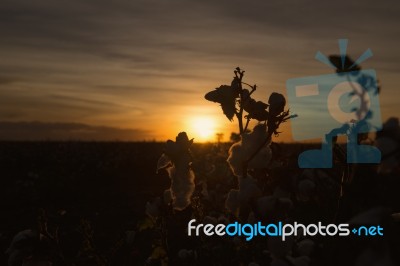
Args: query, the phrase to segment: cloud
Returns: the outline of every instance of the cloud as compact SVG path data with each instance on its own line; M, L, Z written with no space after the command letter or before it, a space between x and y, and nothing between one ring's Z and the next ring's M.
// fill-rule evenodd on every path
M125 141L135 141L150 140L154 139L154 135L150 132L146 130L132 129L126 129L101 126L94 126L78 123L55 123L33 122L0 122L0 140L16 141L25 140L75 140L98 141L116 140Z
M8 85L18 81L18 79L14 77L0 76L0 86L4 85Z
M379 2L368 0L362 3L354 1L296 1L292 0L272 1L205 0L201 1L189 0L164 1L160 0L117 0L112 2L104 0L91 1L65 0L55 2L51 0L27 1L18 0L3 2L0 8L0 32L2 39L0 46L0 118L12 113L25 114L22 120L57 121L75 121L90 124L105 124L118 127L127 122L154 130L167 127L179 106L204 104L203 93L230 82L233 67L240 66L246 70L246 80L259 86L256 94L264 101L273 90L284 93L286 79L304 75L314 75L330 73L329 69L314 60L315 53L318 49L327 54L338 53L337 38L350 38L349 52L354 58L370 47L374 54L372 67L378 70L380 80L389 85L383 88L383 102L388 101L397 91L398 77L392 74L400 72L400 55L397 51L400 44L400 30L398 19L400 8L398 1ZM152 125L150 121L165 121L163 125Z

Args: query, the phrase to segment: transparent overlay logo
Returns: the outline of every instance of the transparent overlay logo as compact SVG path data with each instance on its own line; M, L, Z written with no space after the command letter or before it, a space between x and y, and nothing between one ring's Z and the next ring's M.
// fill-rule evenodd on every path
M330 74L289 79L286 84L290 110L300 116L291 120L292 134L295 141L323 138L322 148L318 150L309 150L299 154L298 163L300 168L332 168L332 140L339 135L347 135L347 163L379 163L381 159L381 153L377 148L369 145L359 144L358 139L359 134L363 134L380 130L382 126L376 73L374 69L362 70L357 65L373 55L370 49L364 52L353 64L346 55L347 39L339 39L340 57L339 66L335 66L329 59L320 52L316 53L316 59L337 70L336 74Z

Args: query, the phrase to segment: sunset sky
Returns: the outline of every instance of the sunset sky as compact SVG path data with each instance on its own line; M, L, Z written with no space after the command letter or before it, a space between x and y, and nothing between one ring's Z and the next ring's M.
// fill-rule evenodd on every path
M231 122L224 117L218 105L204 100L204 94L223 84L229 84L233 76L233 69L238 66L246 70L245 81L259 86L253 97L267 102L269 94L275 91L285 94L286 79L334 73L332 69L314 59L316 51L326 54L339 54L337 41L340 37L349 39L348 52L354 59L370 48L375 55L361 66L375 69L382 86L380 98L383 120L399 114L400 52L400 1L278 1L144 0L90 1L74 0L56 1L52 0L20 1L1 1L0 11L0 139L77 139L164 140L175 137L179 131L187 131L190 136L202 141L203 129L210 127L211 140L215 132L223 132L227 141L230 132L237 130L237 121ZM291 141L290 127L286 126L277 141Z

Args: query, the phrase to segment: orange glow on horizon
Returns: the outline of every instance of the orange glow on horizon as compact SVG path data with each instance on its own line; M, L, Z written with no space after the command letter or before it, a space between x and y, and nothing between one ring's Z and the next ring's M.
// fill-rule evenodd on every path
M192 118L189 118L188 125L188 130L189 136L195 138L196 142L205 142L214 141L216 137L217 130L216 129L217 124L215 118L211 116L196 116Z

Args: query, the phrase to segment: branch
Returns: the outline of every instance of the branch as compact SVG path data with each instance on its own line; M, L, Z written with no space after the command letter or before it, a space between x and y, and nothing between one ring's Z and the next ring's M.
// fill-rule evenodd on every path
M241 83L248 86L253 90L251 91L255 91L257 86L256 84L254 85L253 86L245 82L243 82Z
M239 87L240 93L239 91L240 99L240 103L239 112L237 112L235 113L239 123L239 129L240 135L244 134L243 121L243 96L242 92L243 90L242 85L242 81L244 74L245 71L242 71L238 66L234 72L237 79L238 77L239 81Z
M251 117L250 119L248 115L247 118L246 124L244 128L244 132L246 132L248 128L249 123L251 119Z

